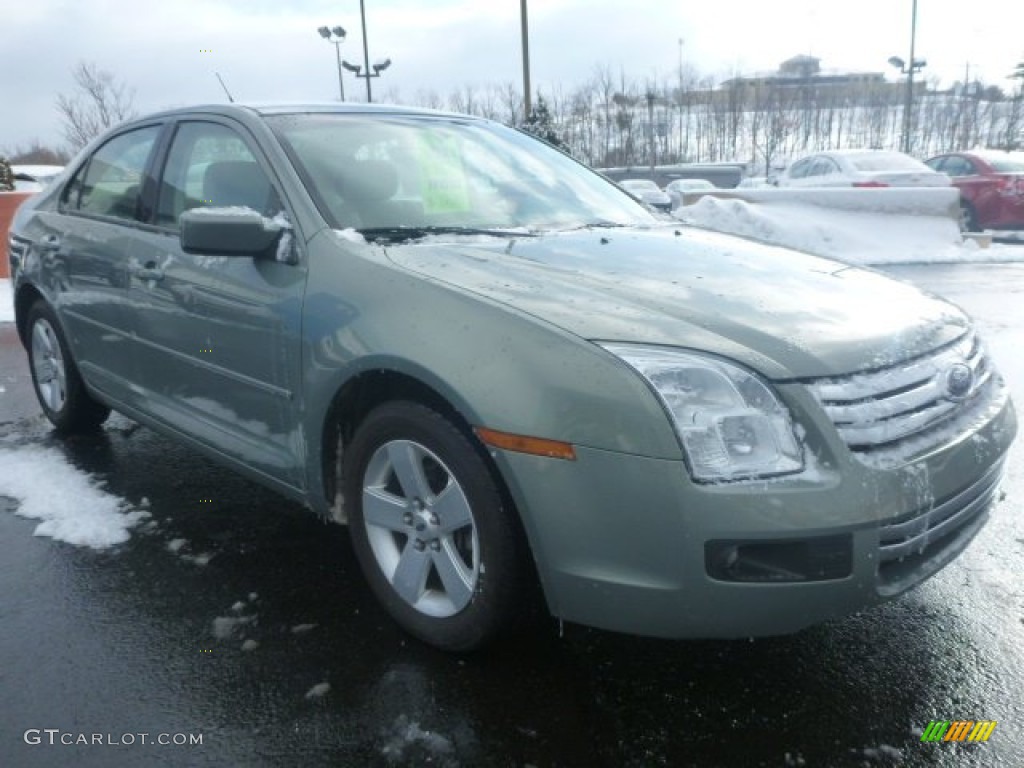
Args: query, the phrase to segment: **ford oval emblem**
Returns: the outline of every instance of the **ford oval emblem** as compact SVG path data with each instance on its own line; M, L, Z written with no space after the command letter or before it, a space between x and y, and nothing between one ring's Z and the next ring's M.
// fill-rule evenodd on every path
M965 363L956 363L947 370L945 378L946 390L946 397L951 400L956 401L962 400L968 396L973 388L974 382L974 374L972 369Z

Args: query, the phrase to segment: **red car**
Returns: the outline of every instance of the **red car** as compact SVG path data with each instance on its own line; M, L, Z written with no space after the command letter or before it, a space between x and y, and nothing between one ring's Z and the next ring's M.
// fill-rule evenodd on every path
M927 160L926 164L933 169L947 174L961 193L962 220L963 228L969 231L978 231L984 229L1024 229L1024 152L1010 152L990 150L978 150L940 155Z

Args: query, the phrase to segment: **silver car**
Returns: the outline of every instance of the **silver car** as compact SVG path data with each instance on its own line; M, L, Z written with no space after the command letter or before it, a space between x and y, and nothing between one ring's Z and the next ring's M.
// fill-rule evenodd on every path
M475 649L518 620L536 595L560 619L626 632L669 637L740 637L786 633L894 597L934 574L964 549L988 518L1017 424L1005 385L969 318L954 306L871 271L663 221L612 183L529 135L477 118L363 105L262 106L216 105L160 113L120 125L85 148L60 180L24 204L13 221L10 250L16 318L42 409L61 433L98 428L113 408L348 527L366 582L395 619L412 634L445 650Z
M951 185L951 179L945 173L937 173L922 162L901 152L882 150L835 150L808 155L796 161L777 177L777 185L781 187L843 187L866 188L902 187L942 187Z

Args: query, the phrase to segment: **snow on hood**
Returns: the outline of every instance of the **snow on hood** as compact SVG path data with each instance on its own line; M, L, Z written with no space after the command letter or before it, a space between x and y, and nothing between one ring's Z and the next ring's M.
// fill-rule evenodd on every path
M522 310L586 339L668 345L706 350L738 360L776 379L833 375L889 365L923 353L960 336L970 323L960 310L913 287L871 271L804 254L705 231L682 227L649 229L596 229L516 239L494 237L488 242L416 242L386 247L389 258L400 266Z

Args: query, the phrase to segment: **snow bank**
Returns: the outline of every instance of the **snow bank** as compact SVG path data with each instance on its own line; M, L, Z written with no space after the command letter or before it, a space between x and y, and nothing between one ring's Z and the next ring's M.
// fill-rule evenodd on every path
M0 495L11 497L20 502L15 512L19 516L42 521L35 527L34 536L46 536L78 546L103 549L125 542L130 538L130 529L149 516L148 512L134 509L124 500L101 490L98 480L70 465L64 455L55 449L36 446L0 447Z
M945 215L928 214L919 207L914 208L914 196L891 196L894 202L902 199L907 212L897 213L880 212L868 207L858 211L855 203L843 201L850 209L835 209L808 202L789 200L769 203L705 196L693 205L677 209L675 215L682 220L700 227L742 236L856 264L943 263L965 262L1024 261L1024 249L1014 246L993 246L982 248L972 241L964 241L954 220ZM750 190L751 195L772 190ZM849 190L850 194L866 190Z
M12 288L10 278L0 278L0 323L9 322L14 322L14 310Z

